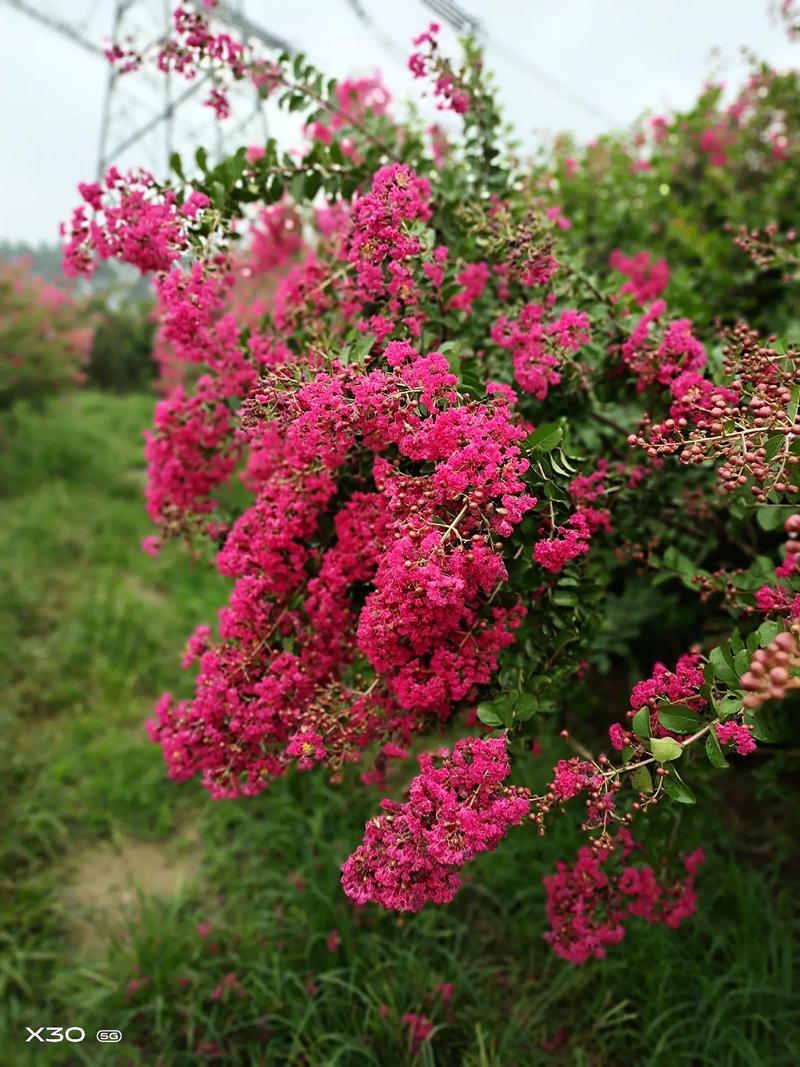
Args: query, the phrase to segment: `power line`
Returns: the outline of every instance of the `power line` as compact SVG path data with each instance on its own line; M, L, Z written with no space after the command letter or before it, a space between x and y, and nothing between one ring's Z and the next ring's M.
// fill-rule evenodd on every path
M356 16L369 31L378 41L382 48L405 68L407 68L407 50L401 46L391 37L383 31L367 12L360 0L347 0L348 5Z
M86 28L93 18L101 1L102 0L92 0L86 13L76 24L78 28L82 30Z
M426 6L443 19L454 29L459 33L468 32L477 37L485 35L485 31L477 19L461 9L449 0L423 0Z
M45 13L23 0L5 0L8 4L19 11L51 29L67 37L85 50L95 55L105 58L105 53L103 48L88 39L70 23Z
M296 52L295 47L283 38L267 30L247 17L243 12L235 10L229 3L219 2L212 12L213 17L227 23L237 29L244 38L254 38L271 48L291 55Z
M535 68L518 52L506 44L495 39L493 46L498 53L503 55L530 77L553 90L556 94L578 106L595 117L612 126L616 124L616 120L610 115L551 74L539 68Z
M479 20L465 11L451 0L422 0L423 4L445 21L458 33L468 32L491 46L529 77L585 111L611 125L615 125L615 119L596 105L551 74L531 63L529 59L507 44L494 38Z

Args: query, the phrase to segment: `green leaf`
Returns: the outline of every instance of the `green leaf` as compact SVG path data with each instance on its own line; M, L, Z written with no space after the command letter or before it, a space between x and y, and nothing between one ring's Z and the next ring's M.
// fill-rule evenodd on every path
M213 181L210 188L211 198L217 208L222 209L224 205L226 192L222 183L218 181Z
M466 352L462 356L460 372L459 370L460 382L459 391L477 398L482 398L485 394L485 387L478 368L477 361Z
M329 148L329 154L331 162L339 167L344 163L345 159L341 146L338 141L334 139Z
M748 670L751 658L748 652L744 649L736 652L734 659L734 670L739 678Z
M721 720L727 719L741 710L742 704L742 697L741 693L726 693L722 699L712 701L718 716Z
M765 506L758 509L756 514L757 522L762 529L769 532L777 530L782 526L786 514L783 508L769 506Z
M366 358L370 352L375 342L375 334L368 333L359 339L352 345L350 355L350 362L362 366L364 365Z
M666 762L679 759L683 752L683 747L679 742L672 738L651 738L649 746L653 756L660 762Z
M635 714L632 721L632 729L639 737L645 739L650 737L650 712L648 707L644 707Z
M767 704L744 716L744 723L751 726L753 736L757 741L772 742L785 740L785 727L776 716L774 706Z
M787 411L787 417L789 422L792 423L796 421L800 404L800 385L796 384L791 388L790 401Z
M632 773L631 778L632 785L638 792L649 794L653 792L653 786L651 774L646 766L640 766Z
M782 624L775 620L767 620L758 627L756 632L759 639L758 647L763 648L772 642L779 632L783 630Z
M232 187L241 176L247 165L246 153L240 149L226 160L223 167L228 187Z
M785 435L779 432L768 436L765 445L766 454L765 459L769 461L774 458L784 445L785 441Z
M522 694L515 703L514 712L515 719L523 722L528 720L534 716L537 710L538 702L536 698L533 694Z
M736 588L744 591L755 590L765 583L770 581L774 575L774 560L765 556L758 556L754 562L743 573L732 576Z
M739 682L739 677L735 670L733 658L729 651L720 646L712 650L709 656L709 661L714 665L715 677L731 688L738 688Z
M554 450L550 453L549 461L554 471L564 477L570 477L576 473L576 469L570 466L566 460L562 449Z
M564 591L559 592L555 592L553 596L553 603L557 606L572 607L577 605L577 597L574 592Z
M267 188L267 199L269 203L275 203L280 200L283 195L285 188L284 183L279 176L274 176L271 180Z
M499 715L504 726L509 728L512 724L514 715L514 697L518 694L514 694L513 698L511 694L505 694L496 702L498 715Z
M170 157L169 164L171 169L182 181L185 180L182 164L181 157L178 152L173 152Z
M665 792L673 799L680 803L689 804L694 804L696 801L695 795L689 787L680 776L674 766L669 768L669 774L664 778L663 785Z
M322 176L318 170L311 170L306 173L303 187L304 197L309 200L313 200L322 185Z
M289 186L292 199L298 202L302 201L304 193L305 175L304 171L297 171L291 179Z
M710 763L717 768L724 768L730 766L724 755L713 727L707 737L705 745L705 751Z
M683 576L693 576L697 570L696 566L690 559L679 552L674 547L669 547L664 554L663 562L665 567L678 573Z
M207 151L203 146L199 146L195 153L195 160L199 169L206 175L208 172L208 162Z
M445 357L452 372L459 377L461 366L461 356L458 346L453 342L448 342L439 346L439 350Z
M525 443L528 448L533 451L548 452L555 448L561 442L563 435L563 429L558 423L543 423L535 431L528 436Z
M503 721L497 713L494 703L485 703L478 705L477 710L478 719L487 726L494 727L499 727L503 725Z
M664 728L674 733L682 734L694 732L698 728L699 722L697 714L686 706L666 704L660 707L658 714L659 721Z
M299 80L303 77L306 60L305 53L299 52L294 57L292 65L292 69L295 79Z

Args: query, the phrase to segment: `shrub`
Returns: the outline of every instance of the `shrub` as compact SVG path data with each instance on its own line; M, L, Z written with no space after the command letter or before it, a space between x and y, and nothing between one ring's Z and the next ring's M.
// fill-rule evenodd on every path
M101 292L91 300L95 326L92 346L86 373L88 383L96 388L122 393L152 388L157 372L157 366L153 358L153 341L155 326L152 316L152 305L148 300L125 297L121 299L112 291Z
M496 849L510 828L524 823L543 834L559 812L571 812L588 837L576 859L545 880L551 947L574 964L604 953L634 917L675 927L693 912L701 850L674 834L667 806L692 804L709 773L772 743L788 727L799 673L798 355L790 346L747 323L788 325L791 272L752 245L774 205L777 223L762 236L774 245L797 193L789 180L797 151L797 79L762 70L727 111L713 89L691 114L658 124L655 146L611 139L571 166L562 151L533 169L518 164L504 144L499 114L479 51L467 40L460 65L441 54L435 25L417 39L409 67L463 123L458 140L393 117L375 82L328 82L302 56L269 62L211 28L203 15L177 10L174 37L156 50L160 68L215 78L208 103L223 119L229 110L224 78L249 78L305 120L306 146L298 157L268 142L211 166L201 148L194 178L176 156L171 181L112 169L102 184L82 186L64 257L71 273L91 271L95 259L116 257L154 275L161 316L159 339L190 372L159 403L148 439L148 510L159 531L145 545L154 553L172 536L216 548L215 566L234 583L215 633L205 624L191 636L184 665L199 663L193 699L161 698L149 727L175 780L198 777L215 797L253 796L290 769L320 768L351 789L357 762L364 782L384 787L391 764L407 759L419 736L449 736L451 744L424 754L402 801L386 800L343 869L344 889L354 901L408 910L451 899L472 856ZM655 648L665 657L611 713L594 696L605 671ZM243 253L236 240L256 213L271 296L255 313L232 296L259 253L257 239ZM548 732L561 738L564 752L541 784L512 781L514 758ZM601 705L608 751L595 755L573 731L593 732L589 711ZM119 47L112 58L130 71L151 58Z
M81 381L92 341L92 334L83 305L67 292L48 283L32 274L28 263L21 261L14 264L0 264L0 410L9 409L19 400L38 400Z
M784 333L796 325L792 286L786 284L786 274L796 274L796 227L800 198L795 179L800 99L796 71L779 72L755 63L745 86L730 98L721 84L709 83L691 109L671 115L658 115L638 124L630 134L607 135L584 147L562 137L535 168L545 202L559 205L572 224L567 239L592 270L603 271L609 266L626 274L644 272L647 258L666 261L660 271L669 273L668 299L690 317L698 329L711 331L718 320L731 324L742 318L766 333Z

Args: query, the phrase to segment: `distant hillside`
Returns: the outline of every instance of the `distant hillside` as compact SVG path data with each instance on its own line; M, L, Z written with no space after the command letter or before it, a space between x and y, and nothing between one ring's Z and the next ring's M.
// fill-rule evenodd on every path
M0 262L13 262L23 259L31 260L34 273L52 283L63 285L68 281L63 274L61 267L61 247L55 243L41 243L37 245L0 239ZM149 283L130 267L113 262L100 263L91 279L81 279L76 286L80 292L94 292L124 291L127 299L147 299L151 293Z

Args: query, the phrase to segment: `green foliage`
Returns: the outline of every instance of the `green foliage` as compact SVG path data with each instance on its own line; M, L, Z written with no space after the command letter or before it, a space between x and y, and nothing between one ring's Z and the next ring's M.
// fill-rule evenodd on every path
M796 226L800 203L795 157L772 152L773 114L781 113L788 129L795 129L800 118L800 96L797 71L777 72L753 61L750 87L743 90L736 103L745 106L748 118L734 136L730 135L722 86L712 85L687 110L666 116L657 138L649 122L643 121L630 133L604 135L585 148L568 137L559 137L552 153L544 152L532 179L540 187L543 174L553 179L551 196L572 223L568 241L592 271L604 271L612 248L631 255L643 250L666 260L672 271L665 298L670 306L677 305L702 331L718 318L728 323L743 319L764 332L797 335L796 299L785 283L780 262L768 270L759 270L732 241L741 227L755 231L774 224L780 232ZM703 145L704 140L717 134L723 144L721 156Z
M83 365L87 359L92 337L88 314L84 302L32 274L28 263L22 261L14 264L0 264L0 412L7 411L19 400L37 400L77 384L81 379Z
M152 354L155 325L152 316L152 301L128 297L126 293L107 290L94 296L91 301L94 311L94 331L91 352L86 371L87 382L90 386L115 392L143 391L154 381L157 369Z

